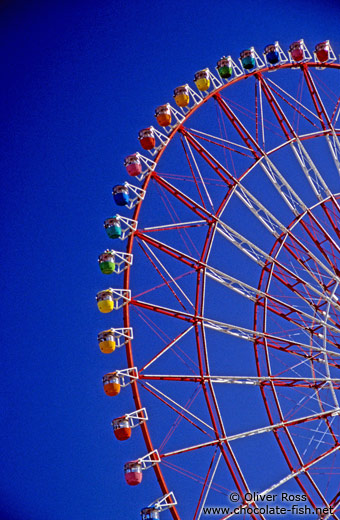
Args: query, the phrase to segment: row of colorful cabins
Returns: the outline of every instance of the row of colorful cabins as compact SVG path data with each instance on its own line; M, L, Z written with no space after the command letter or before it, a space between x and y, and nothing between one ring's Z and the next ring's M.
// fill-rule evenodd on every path
M314 53L315 60L322 65L330 60L334 61L335 57L328 40L316 45ZM156 139L155 130L152 126L139 131L138 138L142 148L149 151L155 148L156 144ZM155 114L156 120L161 127L167 127L171 125L172 121L172 109L169 103L156 107ZM177 107L186 108L190 102L190 89L189 85L183 85L175 88L173 96ZM129 175L134 177L142 174L142 164L137 153L125 157L124 164ZM268 64L273 67L281 62L282 54L278 42L265 47L264 55ZM298 63L305 61L306 57L306 48L303 40L293 42L289 48L289 53L292 61ZM257 64L256 52L254 48L250 48L241 52L240 59L243 68L248 72L256 68ZM228 79L233 75L233 59L229 56L220 59L217 64L216 68L221 78ZM210 72L208 68L197 72L194 77L194 81L198 90L205 93L210 87ZM128 204L128 194L125 186L116 186L114 189L114 197L117 204L122 206Z
M241 52L240 57L240 62L245 71L249 72L257 67L256 50L252 47ZM266 61L269 66L274 67L281 63L281 54L278 42L265 47L264 54ZM290 44L289 51L292 62L299 63L303 62L306 58L306 49L303 39ZM334 54L331 49L329 41L325 41L316 45L314 53L316 61L322 64L326 63ZM217 63L216 69L219 75L223 79L228 79L232 77L234 68L232 58L223 56ZM155 113L156 120L161 127L166 127L171 125L172 119L171 109L169 103L156 108ZM190 102L190 91L188 85L183 85L175 88L173 96L177 106L183 108L188 106ZM144 150L152 150L155 146L155 136L152 127L140 131L138 137L141 145ZM204 69L197 72L194 77L194 83L199 91L204 92L210 88L210 73L208 69ZM135 168L133 162L127 162L126 164L129 175L139 175L138 169Z
M143 468L141 462L136 460L125 463L124 468L124 474L126 483L131 486L139 485L142 481L143 475ZM112 420L112 425L115 438L119 441L124 441L129 439L132 434L132 427L129 418L126 416L122 416ZM104 393L110 397L119 395L121 388L119 377L115 372L104 375L103 379ZM98 334L98 340L101 351L105 353L110 353L114 351L116 346L113 332L113 328ZM141 510L141 516L143 520L147 520L151 519L158 520L160 519L160 510L156 507L146 507Z
M129 175L133 177L139 177L142 173L143 167L139 152L126 157L124 161L124 165ZM151 126L140 131L138 136L141 146L144 150L152 150L156 145L156 140L155 129ZM323 64L331 59L334 60L334 53L331 48L328 40L316 45L314 53L316 61ZM172 119L172 113L170 103L156 107L155 115L159 125L164 127L171 125ZM180 107L184 107L188 105L190 101L190 88L187 84L174 89L174 97L176 104ZM115 201L118 206L125 206L129 204L129 191L127 185L118 185L113 187L113 196ZM256 53L254 48L243 50L240 56L240 60L244 69L249 71L256 67ZM292 61L299 63L305 59L305 45L302 39L291 44L289 51ZM233 73L232 60L230 56L221 58L218 62L216 67L221 78L228 79ZM266 46L264 54L268 63L273 66L277 65L280 61L280 49L277 41L277 43ZM210 84L209 69L204 69L196 73L194 80L198 90L202 91L209 90ZM107 233L110 238L118 238L121 234L121 230L118 219L114 217L105 221L104 225Z
M124 473L127 484L131 486L136 486L142 482L142 465L137 461L129 461L124 466ZM132 430L129 418L123 416L113 420L112 425L115 437L119 441L123 441L128 440L131 436ZM109 329L98 333L98 342L101 352L108 354L114 352L116 348L116 343L114 333L114 329ZM119 395L121 388L120 380L117 374L115 372L104 375L103 379L104 393L110 397ZM108 249L98 257L100 270L104 274L112 274L115 270L115 252ZM122 233L119 215L104 220L104 227L109 238L115 239L120 237ZM97 293L97 305L100 312L107 313L113 311L113 305L112 294L108 289ZM128 193L128 189L124 186L119 186L114 188L114 197L117 205L122 206L128 204L129 200ZM159 519L159 509L152 507L146 507L141 512L143 519Z
M124 474L126 483L131 486L136 486L142 482L143 474L143 468L141 463L137 460L125 463L124 468ZM128 416L122 416L112 420L112 425L115 438L119 441L124 441L129 439L132 434L132 427ZM100 349L103 353L108 354L114 352L116 348L116 343L114 333L114 329L109 329L98 333L98 341ZM107 396L113 397L119 395L121 390L121 386L119 377L116 372L103 375L103 383L104 391ZM110 312L113 308L113 303L111 300L111 292L101 291L97 296L97 301L99 310L104 313ZM114 271L114 256L112 260L111 250L100 255L100 266L103 273L108 274ZM143 520L159 520L160 510L156 507L148 507L141 510L141 515Z

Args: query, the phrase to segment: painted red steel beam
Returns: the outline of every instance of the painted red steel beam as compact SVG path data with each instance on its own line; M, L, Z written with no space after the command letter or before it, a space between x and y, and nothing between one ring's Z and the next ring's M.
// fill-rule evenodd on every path
M192 223L188 223L190 222L183 224L179 223L177 224L173 224L171 227L166 225L157 227L149 228L148 227L145 231L148 233L152 233L160 231L177 230L187 229L195 227L201 227L206 225L208 221L201 221L203 222Z
M204 491L206 487L211 470L217 453L217 451L216 450L213 456L207 472L202 488L198 502L194 515L193 520L196 520L204 494Z
M335 511L338 508L336 507L340 505L340 491L339 491L330 502L330 504Z
M206 265L199 262L184 253L180 252L169 246L153 238L147 236L142 231L138 231L137 236L143 240L156 247L162 251L181 261L185 264L197 270L206 268ZM292 313L300 314L296 308L281 301L267 293L266 297L279 307L277 308L271 306L270 310L281 317L300 327L302 326L312 334L315 334L321 326L316 324L314 327L309 326L303 322L300 323L288 316ZM286 281L277 276L275 277L288 288L289 286ZM294 293L303 299L307 301L305 297L294 288ZM286 314L279 310L280 305L281 306L289 310ZM258 303L263 306L263 297L259 295ZM336 346L338 345L335 341L331 343ZM334 320L332 320L333 324ZM335 323L336 327L337 323Z
M332 130L332 124L317 90L315 84L308 67L306 64L302 64L301 66L307 86L309 91L312 98L313 103L318 115L320 122L324 131L328 128Z
M241 496L244 497L244 494L250 491L244 478L236 458L228 442L226 442L226 447L220 444L220 450L234 482ZM201 270L197 270L197 287L196 300L198 313L203 315L204 309L204 295L206 278ZM213 222L209 227L200 259L200 262L207 262L209 257L213 239L216 228L216 222ZM225 435L225 432L215 393L211 381L207 381L210 389L210 393L212 397L213 403L222 434ZM201 323L202 345L204 351L205 373L209 376L209 366L206 340L204 328ZM216 214L218 216L220 215L219 211L223 211L224 207L232 193L232 189L229 189L222 202ZM203 389L205 392L209 414L214 415L208 394L203 383ZM198 323L195 323L195 329L197 332L197 339L200 340ZM251 513L251 517L256 520L256 515ZM262 514L260 514L260 519L265 520ZM197 342L198 351L200 346ZM220 436L216 435L217 439Z
M200 155L214 170L227 184L230 189L235 189L240 182L240 179L234 179L236 178L214 158L212 154L211 154L195 139L192 136L188 131L182 128L181 131L186 136L188 140L195 149ZM292 240L303 250L305 255L309 256L310 259L312 259L309 253L309 249L295 237L293 233L289 232L291 240ZM324 252L320 245L311 234L311 239L314 241L317 248ZM241 178L247 173L246 171ZM327 256L326 255L326 259L329 260Z
M324 419L333 415L335 411L328 411L308 417L304 417L291 420L286 420L281 423L273 424L271 429L267 430L259 431L258 434L279 431L285 428ZM197 449L201 449L212 446L224 443L228 441L228 437L224 438L215 439L196 445L189 446L178 450L173 450L172 452L160 454L160 458L165 458ZM333 446L317 457L311 460L306 464L302 464L292 470L292 473L296 473L303 468L307 468L313 465L318 461L322 459L329 454L340 448L340 444L338 440ZM229 437L234 437L234 435L230 435ZM239 434L242 435L243 431Z
M214 97L231 123L238 133L244 143L251 151L256 161L265 156L264 152L239 119L233 112L227 104L221 97L220 94L216 94ZM323 254L328 262L339 276L340 272L336 270L336 266L329 258L324 249L311 233L307 227L305 228L310 237L314 242L319 251ZM330 237L324 233L324 231L315 217L309 210L308 213L325 237L327 239L331 241ZM287 125L294 136L296 135L288 120L285 117L283 112L281 113L282 119ZM306 225L303 220L301 220L302 227ZM276 102L275 105L278 112L279 107ZM338 247L337 244L333 242L334 247ZM274 96L270 99L274 102ZM268 98L268 90L267 92L267 100Z
M204 208L199 204L198 204L192 199L183 193L183 192L172 185L158 174L157 172L153 172L152 178L161 186L174 196L178 200L191 210L198 216L203 219L209 223L213 215Z
M302 218L300 221L301 225L310 237L317 248L321 253L338 276L340 275L340 271L338 268L336 262L332 261L324 247L322 245L326 240L339 251L339 247L334 241L329 234L326 233L322 228L317 220L313 214L309 210L307 213L317 226L324 237L324 241L321 242L314 236L306 222Z
M339 240L340 238L340 232L339 225L336 223L340 221L340 216L339 205L331 198L331 202L335 209L336 208L338 214L337 219L337 221L335 221L333 216L332 215L325 202L322 202L321 205L329 220L333 229L337 236Z
M289 121L286 117L283 111L273 95L272 92L264 78L261 72L257 72L255 75L258 80L260 81L262 89L269 104L285 136L287 141L294 139L297 137L295 132L292 126Z
M181 417L186 420L192 425L198 429L204 434L208 434L207 432L200 427L193 421L190 419L183 413L177 408L169 403L163 398L147 386L142 384L143 388L150 393L156 398L171 409ZM147 379L145 378L139 377L141 378L139 379Z
M321 98L316 87L310 71L306 64L302 64L302 69L306 83L312 99L315 108L318 114L323 130L326 131L327 129L335 132L331 121L324 106ZM323 208L329 218L333 228L339 239L340 237L340 231L338 226L334 223L329 214L325 208ZM339 206L336 204L338 210L339 212Z
M325 421L329 431L332 437L334 442L337 443L338 441L338 437L336 433L334 431L331 423L330 423L328 417ZM325 411L325 407L323 401L322 403L321 394L320 389L316 389L316 393L319 399L319 405L322 410ZM313 375L317 374L313 363L312 368L312 373ZM332 388L332 389L334 393L335 388L334 384L331 384Z
M203 206L205 209L205 205L204 200L195 175L192 166L191 162L189 158L188 153L184 145L183 140L181 135L181 143L190 169L191 174L194 180L195 184L197 190Z
M220 445L221 453L236 486L242 497L249 490L241 472L237 461L228 442L226 446ZM225 435L225 431L212 384L208 379L208 384L213 402L212 406L204 381L202 384L205 393L208 409L214 425L216 434L216 439L219 439L221 435ZM205 339L204 326L200 329L197 321L195 327L197 338L197 346L200 351L203 347L203 354L205 369L201 373L209 375L209 365L207 355L207 347ZM205 278L202 271L198 269L197 274L198 278L197 283L196 303L198 313L202 315L203 313L204 298ZM200 260L201 262L206 261L209 256L212 243L213 234L215 230L216 223L211 225L205 241ZM221 433L220 434L214 417L213 406L214 406ZM251 515L254 520L256 520L256 515ZM228 192L225 200L227 200L230 193Z
M310 124L315 128L319 128L317 124L316 124L308 117L303 113L301 109L300 109L286 98L284 95L271 84L271 91L275 93L277 97L281 99L290 107ZM296 98L295 101L297 101Z
M339 97L335 106L330 120L331 122L331 124L334 118L340 103L340 97Z
M139 374L140 374L147 368L159 357L168 349L169 349L171 344L175 345L180 338L185 336L186 332L190 329L185 329L184 331L176 336L176 338L168 344L162 349L141 368L139 370Z
M208 266L190 256L185 253L181 252L170 246L161 242L156 239L145 234L142 230L136 231L136 236L142 240L152 245L168 255L197 270L200 269L205 270ZM298 326L303 328L312 334L316 334L321 325L317 324L313 326L307 324L301 318L301 323L292 318L290 315L295 313L300 317L299 310L288 304L269 294L266 294L266 298L270 300L273 305L270 309L272 312ZM263 306L263 296L258 295L258 303ZM282 308L286 310L286 312L283 311ZM305 320L307 317L303 317Z
M263 91L272 110L276 117L287 140L287 141L296 140L298 136L282 110L266 81L261 73L257 73L256 76L261 83ZM317 110L319 115L324 114L325 116L328 127L328 133L331 134L334 129L324 109L321 99L316 91L314 83L311 77L309 69L307 68L307 64L303 64L303 68L304 76L313 99L314 105ZM332 219L329 219L334 230L340 239L340 230L334 223ZM334 196L332 194L331 198L339 212L340 210L339 206ZM321 117L321 121L323 124L324 133L327 130ZM325 211L326 215L329 217L328 211Z
M318 263L317 264L311 255L309 248L302 243L301 240L297 239L294 234L289 230L288 233L284 233L278 238L278 242L283 244L283 246L298 263L302 266L305 271L309 273L312 278L320 285L322 285L323 290L326 291L328 286L322 281L321 268ZM312 263L314 267L312 270L307 263L308 262ZM300 254L302 251L306 258L301 258ZM317 270L318 276L315 275L314 270ZM289 245L288 240L291 240L291 245ZM294 220L292 224L296 221Z
M201 375L209 373L209 365L207 359L207 352L205 342L204 329L202 329L202 337L203 345L201 341L200 327L196 317L202 313L204 301L203 297L204 293L205 276L203 276L202 270L197 270L197 279L195 303L195 318L194 325L196 340L198 360ZM241 472L236 459L228 443L225 450L224 445L220 445L221 453L230 473L235 485L242 497L249 490ZM220 434L215 416L216 414L218 422L223 434L224 434L223 424L218 409L216 398L210 381L208 384L210 390L210 396L207 387L204 381L202 387L213 428L215 433L216 439L220 439ZM209 255L214 231L216 226L216 221L209 225L208 232L205 239L200 259L202 261L206 259ZM228 200L230 192L227 193L225 200ZM251 514L251 517L256 520L256 515ZM212 395L213 403L209 400ZM261 514L259 518L263 518ZM213 407L215 407L215 414Z
M145 444L148 452L154 452L154 447L149 432L146 420L140 424L140 426ZM154 464L153 467L156 477L163 495L167 495L169 491L159 464ZM138 388L137 382L134 379L131 384L132 393L135 405L137 410L143 407ZM133 356L131 340L126 343L126 349L127 363L130 368L135 366ZM129 306L125 305L123 308L124 323L127 328L131 327L129 310ZM124 271L124 288L129 288L130 284L130 267ZM170 511L173 520L181 520L177 510L176 506L171 506ZM133 232L129 238L127 246L127 253L131 254L133 243ZM135 209L133 220L138 220L139 213L141 208L141 204L138 204ZM151 178L149 175L143 185L143 189L146 190ZM152 456L153 459L156 456Z
M207 223L218 219L189 198L184 195L180 190L176 189L169 183L163 179L158 174L154 174L154 179L177 198L181 201L185 201L185 205L191 209L202 218L206 219ZM285 244L285 247L290 253L317 282L320 283L319 279L315 275L313 271L306 264L307 260L302 260L289 246ZM281 265L276 261L276 263L280 269L287 273L290 271L285 266ZM297 284L304 284L304 281L296 275L294 275L293 280L297 280ZM286 279L281 283L283 283L293 290L294 285L288 284ZM311 259L307 247L304 252L311 261ZM303 299L307 301L303 295L297 291L294 291ZM323 284L323 290L327 290L327 285ZM287 235L282 234L281 241ZM231 192L229 190L227 196L229 196ZM273 276L277 277L276 272ZM218 214L222 208L219 208ZM291 277L292 273L289 274Z
M298 342L286 338L282 338L269 333L263 332L263 337L258 339L258 343L265 341L270 341L270 347L302 357L310 359L311 355L311 349L307 352L303 350L304 346ZM162 307L158 305L140 301L132 298L130 304L139 307L171 317L185 321L192 324L203 323L205 319L201 316L195 316L191 314ZM340 367L340 365L333 363L332 366ZM298 350L290 350L295 346ZM254 342L255 340L256 332L254 332ZM236 325L234 329L238 329Z
M301 475L306 476L309 480L313 487L316 493L323 504L323 507L327 509L328 511L318 518L329 518L331 517L337 520L339 518L335 513L334 508L333 508L333 513L330 513L330 505L331 503L327 501L317 485L310 476L309 469L317 463L333 453L339 450L339 443L334 446L322 454L306 464L302 464L292 470L291 474L291 478L295 478L303 492L308 498L313 509L317 512L317 509L320 509L320 504L316 504L309 494L304 486L301 481ZM233 513L221 519L222 520L229 518L233 516ZM243 505L250 505L246 501ZM339 501L336 502L339 504Z
M277 247L277 245L283 242L283 239L287 239L288 235L283 235L283 237L280 237L274 245L270 254L273 258L273 264L270 265L276 264L277 258L277 252L274 257L274 252ZM306 264L306 261L302 261L299 257L300 256L293 251L290 247L285 247L295 259L310 273L309 269ZM336 282L334 279L327 283L322 282L323 290L328 293L332 293L332 288ZM336 328L340 326L338 321L331 317L329 317L330 322L336 326ZM267 274L269 271L271 276L275 276L275 271L269 265L269 269L266 269ZM315 304L315 311L322 305ZM287 283L287 287L292 291L292 286ZM293 226L295 221L293 221L289 227ZM321 283L322 279L317 282ZM312 260L310 256L308 260ZM319 271L319 275L321 279L321 276ZM332 201L329 198L328 201ZM335 342L335 343L337 347L337 343ZM336 271L338 270L336 267Z
M224 99L223 100L218 92L214 97L221 108L229 120L240 136L242 140L249 149L254 156L255 160L258 160L265 155L263 151L255 139L251 135L239 119L227 104Z
M309 304L312 303L306 297L306 296L297 290L295 286L301 285L305 285L305 281L295 273L291 271L286 267L275 259L273 259L273 262L280 272L281 270L283 278L281 278L274 270L273 276L278 280L286 287L290 288L297 296ZM160 245L162 243L144 234L146 233L142 230L136 231L136 236L161 249ZM180 253L176 254L177 249L171 248L174 258L181 259L184 263L185 253ZM163 249L164 252L170 251L169 246L164 244ZM267 272L271 263L267 263L264 268ZM327 285L325 284L323 288L325 290L327 290ZM190 260L187 265L191 265ZM315 304L315 310L317 310L317 306ZM195 266L197 262L195 259ZM298 256L296 260L299 260ZM151 232L147 230L148 233Z
M159 275L163 281L164 283L169 289L175 298L184 310L185 310L185 306L184 305L171 286L170 283L164 276L151 257L143 247L140 243L139 245L146 256L155 270Z
M240 492L241 493L242 493L242 489L238 487L239 485L236 477L232 467L227 457L226 453L222 453L225 460L233 477L234 481ZM235 457L233 457L233 461L235 465L237 465L237 461L236 461ZM227 193L226 197L225 195L225 199L226 201L230 193ZM247 487L244 491L245 492L249 491ZM212 220L214 221L218 220L216 218ZM222 203L220 209L222 210Z
M161 489L164 494L169 492L160 468L158 464L154 465L154 470ZM146 423L142 423L141 428L146 446L149 451L153 450L152 444ZM142 408L137 385L134 380L131 385L134 400L137 409ZM247 79L256 72L232 79L228 84L224 85L218 89L220 91L233 84ZM130 367L134 366L131 342L128 342L126 346L127 361L129 366ZM125 326L130 327L129 307L127 304L123 309ZM124 288L129 289L130 268L129 266L124 275ZM174 520L180 520L176 507L172 507L170 510L171 515ZM127 252L131 253L133 244L133 233L129 239L127 250ZM184 122L201 106L197 104L185 118ZM134 219L137 220L141 206L141 203L135 208ZM327 64L328 68L340 69L340 65L336 64ZM280 69L293 68L293 64L285 64L279 67ZM144 182L143 189L146 189L151 177L150 175ZM156 161L157 163L165 149L161 149L157 156ZM180 127L177 127L169 136L171 140ZM213 96L214 92L211 92L203 102L207 101ZM313 67L317 67L319 63L309 63L308 66ZM264 71L269 70L268 66Z
M274 256L274 252L278 243L280 243L280 239L278 239L276 243L273 247L270 254L272 256ZM265 271L263 268L260 279L259 288L262 286L263 281L263 277L265 273ZM268 277L267 284L264 290L268 293L268 289L270 280ZM334 366L338 366L338 364L334 362L329 357L330 361L330 365ZM273 267L269 270L271 276L274 273L273 269L275 268ZM338 344L335 340L335 342L330 342L333 343L338 349ZM255 310L255 314L257 312L256 310L258 306L258 302L256 302ZM254 329L254 330L258 330L256 328L256 322L255 320ZM338 325L333 319L332 321L337 327ZM279 251L277 249L276 253L276 257L278 255ZM331 285L335 282L331 281L329 285ZM262 340L256 340L259 344ZM264 326L263 331L267 330ZM268 307L266 307L266 311L268 311Z
M178 130L185 136L192 146L207 163L210 167L226 184L230 188L234 187L237 183L237 181L233 175L215 159L215 157L206 150L191 134L188 130L182 127Z
M279 238L272 248L270 255L274 257L274 252L280 242ZM263 278L266 271L263 269L261 274L259 286L257 287L261 288L263 282ZM268 292L270 279L268 278L266 286L264 289L267 293ZM336 281L332 280L328 285L327 289L330 290L330 287L334 285ZM274 267L272 266L273 267L266 272L270 272L270 276L274 274ZM336 342L330 342L338 348L339 344ZM336 325L334 326L340 326L334 321L336 320L331 319L332 323ZM330 363L333 366L338 366L338 364L334 364L331 360ZM276 250L275 257L279 254L279 250ZM257 301L255 309L259 306ZM257 330L255 324L254 326L254 330ZM265 326L262 330L266 330ZM268 311L268 307L266 307L267 312ZM328 351L328 355L330 354Z
M252 156L251 154L244 151L239 150L236 146L233 147L222 144L217 141L207 137L191 128L190 129L190 135L195 138L197 138L201 141L205 141L215 145L217 147L221 148L225 151L226 150L230 151L248 158L251 158Z

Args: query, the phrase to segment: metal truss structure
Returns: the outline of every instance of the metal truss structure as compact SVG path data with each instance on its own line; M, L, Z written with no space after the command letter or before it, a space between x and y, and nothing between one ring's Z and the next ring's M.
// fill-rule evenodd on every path
M205 506L226 503L229 491L238 491L240 506L259 504L245 497L256 490L263 495L280 490L303 494L311 508L329 508L329 513L315 518L340 519L340 195L339 64L332 59L321 66L305 48L306 59L299 63L283 60L275 67L263 63L224 82L216 80L208 92L191 95L190 109L182 109L183 117L176 117L167 136L157 131L157 148L152 151L152 167L140 177L144 198L135 206L125 255L135 260L124 265L124 326L133 329L133 342L126 336L127 367L136 369L139 375L130 382L136 410L146 407L149 420L140 424L148 455L157 451L157 464L151 463L163 495L169 497L165 518L200 520ZM243 518L267 520L267 515L251 513ZM233 513L215 518L237 518ZM190 495L190 508L184 498Z

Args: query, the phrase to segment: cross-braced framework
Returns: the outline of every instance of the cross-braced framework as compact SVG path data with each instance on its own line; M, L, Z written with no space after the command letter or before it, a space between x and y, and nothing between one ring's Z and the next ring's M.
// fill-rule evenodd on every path
M137 411L145 406L150 420L140 425L148 453L158 450L159 461L152 466L164 496L174 491L177 503L168 509L163 518L200 520L208 506L259 506L264 504L249 493L303 495L310 509L323 508L329 512L311 517L340 519L340 370L340 223L339 65L332 62L322 65L307 60L300 63L284 63L275 67L261 66L209 91L173 128L153 158L154 166L142 179L145 198L137 205L131 218L138 223L128 238L127 255L133 254L133 266L128 264L124 273L124 290L132 293L123 310L125 328L133 327L133 341L127 340L126 348L128 367L137 367L139 377L130 382ZM243 514L224 513L214 517L268 519L270 515L248 511ZM229 502L231 491L239 494L237 505Z

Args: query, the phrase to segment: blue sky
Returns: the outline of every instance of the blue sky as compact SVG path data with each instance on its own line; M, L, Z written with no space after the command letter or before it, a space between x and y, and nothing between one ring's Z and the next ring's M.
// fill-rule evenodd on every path
M302 0L295 6L284 1L204 2L185 1L123 2L104 0L51 2L8 2L0 9L1 115L1 142L2 272L1 282L2 350L2 431L0 481L1 488L0 515L2 520L65 520L107 519L123 515L138 519L139 509L160 495L153 475L148 475L145 485L131 491L124 482L121 467L137 450L115 443L110 426L111 419L123 412L121 404L106 400L101 387L101 376L115 367L100 353L96 341L96 333L105 327L96 309L94 296L104 286L97 264L97 255L109 245L102 227L103 220L115 211L111 196L111 186L127 178L122 163L125 156L138 149L137 130L152 124L154 107L171 99L173 87L191 81L195 71L208 66L213 67L220 56L227 53L237 58L241 50L253 45L261 52L266 44L278 39L285 51L293 40L304 38L311 51L317 42L329 39L338 56L340 50L339 9L330 2L309 2ZM126 397L126 406L132 408L132 397ZM119 352L121 366L125 360ZM136 441L143 446L139 434Z

